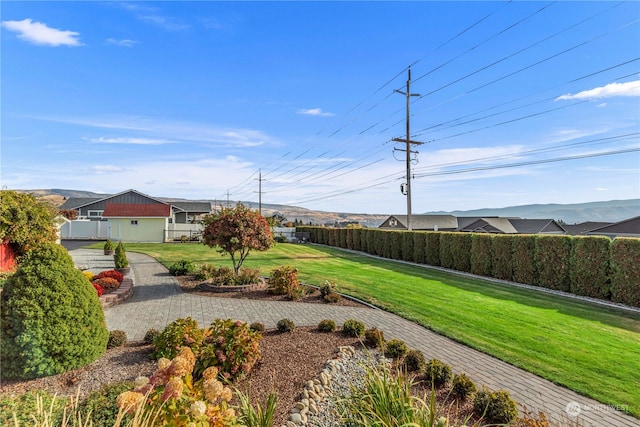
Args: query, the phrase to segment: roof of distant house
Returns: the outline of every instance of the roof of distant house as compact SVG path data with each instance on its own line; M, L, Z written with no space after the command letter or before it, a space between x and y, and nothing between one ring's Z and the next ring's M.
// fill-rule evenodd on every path
M125 204L107 203L101 217L126 217L133 218L156 217L171 217L171 206L167 204Z

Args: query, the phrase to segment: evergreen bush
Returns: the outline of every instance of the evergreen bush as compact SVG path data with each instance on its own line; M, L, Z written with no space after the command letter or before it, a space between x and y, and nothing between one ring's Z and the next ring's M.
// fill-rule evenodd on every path
M424 355L420 350L413 349L408 351L403 360L402 365L408 372L412 372L418 374L423 373L425 368L427 364L426 359Z
M413 261L417 263L424 264L425 262L426 237L426 235L424 232L412 232L413 242Z
M114 253L114 260L115 268L125 268L129 266L129 263L126 256L126 252L123 243L120 241L116 246Z
M105 352L108 338L108 332L102 307L94 288L84 275L74 267L73 260L61 245L46 243L30 252L23 260L19 268L4 286L1 298L1 316L0 357L2 361L2 377L7 378L33 378L58 374L87 365L97 359Z
M374 327L375 328L370 328L365 331L363 343L364 342L365 346L372 348L384 347L384 335L383 331Z
M402 256L402 260L412 262L414 261L414 236L415 232L411 231L412 232L407 231L402 234L402 250L401 248Z
M190 274L195 271L195 266L191 261L183 259L173 264L169 268L169 273L174 276L180 276Z
M440 233L436 232L427 232L425 238L426 245L425 246L425 263L429 265L436 266L441 266L440 247Z
M610 245L611 241L608 237L600 236L576 237L572 238L571 256L569 261L570 275L570 290L572 294L602 299L610 299Z
M534 285L536 281L535 250L535 243L536 235L518 235L512 237L512 280L519 283Z
M397 359L402 357L406 355L409 351L408 347L404 341L396 339L392 339L385 344L385 356L389 358Z
M281 332L293 332L295 329L295 323L291 320L287 318L285 318L278 321L276 326L278 331Z
M124 346L127 342L127 337L125 332L121 330L113 330L109 332L109 336L107 344L107 349Z
M611 292L613 301L637 307L640 307L640 239L628 238L616 238L611 245L611 265L612 269L611 284Z
M477 392L473 403L474 411L478 416L482 416L484 420L492 424L508 424L515 420L518 416L518 412L516 404L511 398L508 392L503 390L495 392L491 392L485 389Z
M457 398L461 400L466 400L470 396L478 390L474 382L465 374L461 373L454 376L452 383L452 389L451 393Z
M537 235L535 242L535 262L537 273L537 285L547 288L568 292L570 291L569 270L569 262L571 250L571 243L572 237L568 236L550 235Z
M473 234L469 233L456 232L458 233L453 233L450 237L452 240L453 262L453 268L458 271L467 272L471 272L471 250Z
M473 233L471 239L471 248L470 261L471 265L470 272L477 275L486 276L490 276L492 271L491 266L491 251L493 235L487 234Z
M424 370L427 381L431 383L437 387L441 386L447 383L450 379L452 375L452 371L450 366L437 359L432 359L426 364L425 371Z
M336 326L335 321L328 319L323 319L318 325L318 330L322 332L334 332L336 328Z
M358 338L363 336L365 332L366 327L364 323L360 321L354 319L350 319L345 321L343 325L343 332L345 335Z
M513 279L512 260L512 246L513 238L509 235L496 235L492 240L492 249L491 253L492 259L492 276L498 279L511 281Z

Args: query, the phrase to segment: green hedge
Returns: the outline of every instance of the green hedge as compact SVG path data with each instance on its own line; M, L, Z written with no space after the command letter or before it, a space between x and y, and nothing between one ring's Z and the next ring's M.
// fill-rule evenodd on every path
M402 234L402 259L406 261L413 262L414 260L414 250L413 246L414 236L415 232L406 232Z
M440 233L436 232L427 232L425 238L426 243L425 252L425 263L429 265L436 266L441 266L440 249Z
M568 292L570 291L569 262L571 250L571 243L572 237L568 236L548 235L538 235L535 241L535 262L537 273L538 271L536 284L546 288Z
M498 279L511 281L513 278L512 255L512 245L513 237L510 235L495 235L492 243L492 276Z
M536 235L517 235L511 236L512 262L512 280L519 283L528 284L536 284L535 243Z
M589 237L573 237L572 242L570 264L570 292L574 294L579 295L602 299L610 299L610 247L611 242L608 237L598 236L591 236Z
M616 238L611 245L611 296L613 301L633 306L640 307L640 239L624 238Z
M450 232L440 232L440 265L445 268L454 269L456 253L455 252L455 245L453 237L456 233Z
M363 231L363 229L359 228L355 228L353 229L352 230L352 249L357 251L361 251L362 249L362 244L361 246L362 240L361 235Z
M471 253L472 239L473 235L470 233L452 233L451 238L453 242L453 268L458 271L469 272L471 271Z
M426 238L426 234L423 232L412 232L413 242L413 262L424 264L425 262Z
M492 272L491 266L492 256L492 245L493 235L487 234L472 234L471 243L471 273L483 276L490 276Z
M407 234L407 232L394 231L390 232L390 241L391 245L390 258L397 260L401 260L403 259L402 255L403 235Z

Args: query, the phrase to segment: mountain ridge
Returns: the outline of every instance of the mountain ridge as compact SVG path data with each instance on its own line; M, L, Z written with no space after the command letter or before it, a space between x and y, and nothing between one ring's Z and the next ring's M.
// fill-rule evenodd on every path
M424 214L484 217L496 216L503 217L516 217L530 219L553 219L569 224L573 224L591 221L596 222L616 222L633 217L640 216L640 198L636 199L616 200L568 204L551 203L547 204L534 204L496 208L487 208L470 210L440 211L432 211ZM368 227L378 227L390 214L376 214L335 212L315 210L294 206L262 203L262 211L265 216L282 215L290 221L298 220L306 224L328 224L356 222ZM59 207L69 197L107 197L111 194L98 193L80 190L60 189L41 189L37 190L17 190L27 192L48 199ZM167 202L183 200L211 202L218 206L225 206L228 201L202 199L198 200L181 198L153 197ZM240 202L252 208L258 208L258 203L243 201ZM233 205L238 201L229 201L229 205ZM403 211L395 214L405 214Z

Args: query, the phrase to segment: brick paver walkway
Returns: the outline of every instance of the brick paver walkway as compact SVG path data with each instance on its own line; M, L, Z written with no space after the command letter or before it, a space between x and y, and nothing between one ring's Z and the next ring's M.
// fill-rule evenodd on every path
M151 328L162 330L167 324L178 318L190 316L204 326L217 318L229 318L250 322L261 322L267 327L274 327L279 319L288 318L301 326L314 326L324 319L331 319L341 324L350 317L365 322L368 327L376 327L384 331L386 340L394 338L403 340L411 347L422 351L427 359L436 358L448 363L455 372L465 372L479 385L485 385L493 390L506 389L517 402L525 405L532 412L543 411L551 420L573 426L591 427L640 426L639 420L494 358L432 332L425 328L383 310L326 305L207 297L182 293L177 282L164 267L149 256L135 253L127 253L135 278L134 295L126 303L105 309L108 329L124 330L130 340L142 340L146 331ZM102 258L101 251L78 249L70 252L78 264L85 268L90 268L92 254L100 264ZM578 417L570 416L567 411L567 404L579 409Z

